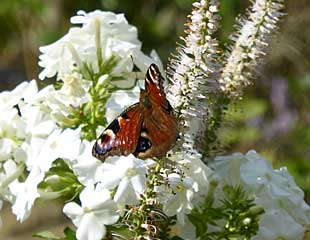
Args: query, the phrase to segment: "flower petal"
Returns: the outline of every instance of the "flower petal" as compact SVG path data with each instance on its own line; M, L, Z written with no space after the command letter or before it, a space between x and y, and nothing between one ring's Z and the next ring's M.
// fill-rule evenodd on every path
M83 213L83 209L77 204L74 202L70 202L66 204L63 209L64 214L66 214L73 222L75 226L79 226L81 219L81 217L80 217Z
M77 239L80 240L100 240L104 237L106 233L106 229L100 218L99 220L93 213L89 213L84 215L78 228L76 234Z

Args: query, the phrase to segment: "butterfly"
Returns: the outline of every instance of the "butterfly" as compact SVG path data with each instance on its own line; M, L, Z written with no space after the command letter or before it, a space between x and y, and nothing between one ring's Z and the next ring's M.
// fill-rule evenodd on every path
M92 150L92 155L103 162L108 156L121 155L125 156L132 154L138 158L145 159L154 157L161 158L173 147L178 137L178 124L172 107L166 97L163 86L164 79L156 64L151 64L146 72L145 83L145 89L141 89L140 93L139 102L132 105L122 112L118 117L114 119L102 133L96 141Z

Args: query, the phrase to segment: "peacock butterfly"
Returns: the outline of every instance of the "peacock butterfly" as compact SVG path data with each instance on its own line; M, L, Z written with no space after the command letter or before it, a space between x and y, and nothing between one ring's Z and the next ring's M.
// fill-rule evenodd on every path
M127 155L132 154L141 159L155 157L162 158L172 148L178 136L178 124L172 108L166 97L163 86L164 79L158 68L155 64L151 64L147 71L145 79L145 89L140 92L139 102L134 104L121 113L117 118L112 121L95 142L92 151L93 156L103 161L109 156L118 155Z

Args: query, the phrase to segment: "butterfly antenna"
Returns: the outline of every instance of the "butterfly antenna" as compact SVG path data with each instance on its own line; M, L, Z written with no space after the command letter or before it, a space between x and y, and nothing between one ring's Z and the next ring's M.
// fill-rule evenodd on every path
M133 72L135 72L136 77L135 81L135 85L138 83L140 91L143 90L143 89L140 84L137 72L138 71L138 67L135 65L132 55L130 55L134 68L133 67Z

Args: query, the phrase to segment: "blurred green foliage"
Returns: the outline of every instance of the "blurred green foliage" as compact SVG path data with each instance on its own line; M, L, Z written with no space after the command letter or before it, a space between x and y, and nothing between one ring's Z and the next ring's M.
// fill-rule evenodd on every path
M233 107L227 116L227 123L220 132L222 142L227 152L244 151L255 149L273 162L276 167L286 165L295 177L297 182L305 190L307 202L310 201L310 66L310 52L310 0L286 0L287 14L284 20L277 38L271 43L269 52L263 64L259 67L254 85L247 89L243 101ZM48 44L56 40L68 31L70 26L69 19L79 10L90 11L96 9L108 10L125 14L129 22L137 27L139 32L139 37L143 44L143 49L147 53L155 48L165 65L171 53L175 52L176 42L181 42L178 37L183 34L186 17L190 12L192 0L151 0L147 1L139 0L134 1L120 0L92 0L88 1L78 0L0 0L0 89L12 89L19 81L36 78L40 70L37 65L39 46ZM239 14L243 14L250 1L246 0L223 0L221 13L223 26L219 35L224 47L233 28L234 20Z

